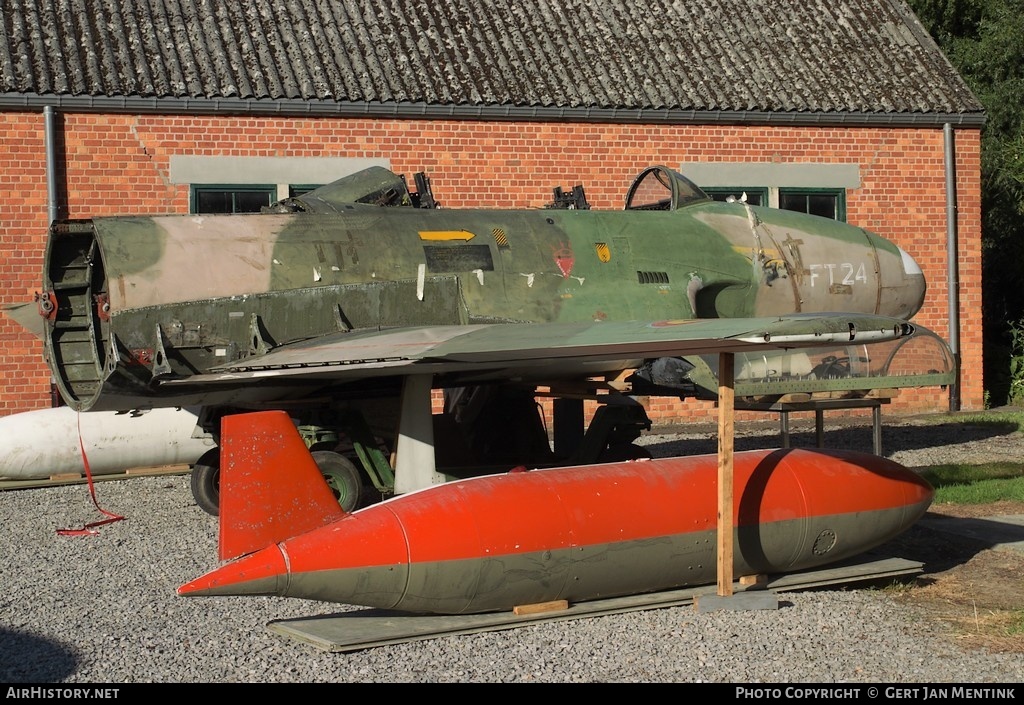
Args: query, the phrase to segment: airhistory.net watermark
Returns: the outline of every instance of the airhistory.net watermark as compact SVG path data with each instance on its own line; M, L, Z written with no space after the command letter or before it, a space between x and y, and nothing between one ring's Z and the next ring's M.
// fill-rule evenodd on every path
M8 687L5 692L5 698L44 699L64 699L73 700L96 699L117 699L120 688L102 688L98 687L86 688L70 688L40 687L34 686L32 687Z

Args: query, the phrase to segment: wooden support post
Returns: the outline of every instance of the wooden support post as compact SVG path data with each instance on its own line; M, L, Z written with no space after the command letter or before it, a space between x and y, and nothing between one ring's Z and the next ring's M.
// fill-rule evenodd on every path
M717 575L717 595L695 596L693 604L696 611L702 612L730 610L778 609L778 600L774 592L746 588L759 587L761 583L745 581L739 595L734 595L734 545L736 529L734 525L734 435L735 389L734 353L719 353L719 379L718 402L719 407L718 454Z
M872 429L873 449L874 455L882 456L881 423L881 406L879 404L872 407Z
M719 354L719 379L718 478L717 553L718 595L724 597L733 595L733 548L734 538L733 515L734 491L733 462L734 440L734 353L724 353Z

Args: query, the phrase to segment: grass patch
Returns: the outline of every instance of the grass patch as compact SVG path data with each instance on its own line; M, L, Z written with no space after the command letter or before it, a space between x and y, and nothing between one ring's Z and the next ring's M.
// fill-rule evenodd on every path
M929 416L928 421L931 425L954 423L958 424L982 426L994 426L1009 432L1024 432L1024 409L1018 410L1010 410L975 412L963 412L944 414L934 414Z
M1007 636L1019 636L1024 635L1024 610L1018 610L1008 614L1006 622L1006 632Z
M976 465L954 464L935 465L923 471L922 475L936 490L935 503L980 504L1007 500L1024 502L1024 457L1020 463L1001 462ZM931 419L932 424L953 423L967 425L993 427L1004 433L1024 433L1024 408L1006 410L933 415Z
M936 490L935 503L974 504L990 503L1007 500L1024 502L1024 463L999 462L979 465L968 465L956 464L932 466L923 471L922 475Z

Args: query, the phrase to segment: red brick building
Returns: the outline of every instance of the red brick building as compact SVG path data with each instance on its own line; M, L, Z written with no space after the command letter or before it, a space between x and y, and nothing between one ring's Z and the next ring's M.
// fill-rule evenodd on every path
M155 0L50 1L14 0L0 14L0 181L7 196L0 223L0 305L28 302L39 288L47 225L53 218L194 211L205 197L229 209L333 180L370 163L402 173L426 171L443 207L538 207L550 201L552 187L584 184L592 208L621 208L629 181L646 166L666 163L708 189L755 192L767 205L820 196L836 216L892 239L921 263L930 289L916 321L955 342L963 364L956 402L963 409L982 408L980 143L983 109L904 3L897 0L793 0L764 6L707 0L653 0L640 7L617 0L520 3L489 0L466 7L454 0L403 3L406 16L378 3L361 3L361 10L303 0L288 0L271 8L228 2L217 7ZM0 319L0 415L50 406L50 379L38 341L6 317ZM949 390L904 390L893 405L895 411L947 411ZM654 399L648 411L656 423L707 412L708 405ZM956 272L950 272L947 241L954 233Z

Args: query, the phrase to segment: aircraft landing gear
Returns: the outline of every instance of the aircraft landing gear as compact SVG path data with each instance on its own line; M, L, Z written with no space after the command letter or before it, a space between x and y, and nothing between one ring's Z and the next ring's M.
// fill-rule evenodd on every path
M362 505L365 487L362 477L355 465L346 457L333 451L318 450L311 453L313 458L343 510L347 512L353 511ZM191 472L191 490L197 505L204 511L212 516L219 516L219 483L220 461L219 448L214 448L204 454L194 465Z
M364 485L360 472L350 460L342 455L333 451L318 450L311 453L313 458L339 503L344 511L351 512L361 506L364 490Z
M192 467L190 483L192 493L197 505L204 511L213 516L219 516L219 473L220 457L219 448L213 448L202 455Z

